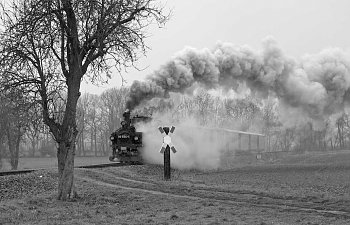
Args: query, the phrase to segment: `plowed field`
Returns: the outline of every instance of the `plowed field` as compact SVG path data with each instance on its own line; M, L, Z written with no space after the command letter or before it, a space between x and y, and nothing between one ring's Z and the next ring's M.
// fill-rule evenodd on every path
M220 169L204 171L190 170L186 171L172 170L172 181L163 181L163 167L154 165L130 166L114 168L92 169L76 169L75 174L77 187L79 191L80 197L70 202L55 201L55 191L51 184L55 181L55 171L47 171L26 175L1 178L0 182L12 182L16 180L17 187L23 179L27 182L24 188L13 190L7 185L9 190L5 192L0 188L2 199L0 206L0 224L247 224L251 225L276 224L328 224L341 225L350 224L350 154L346 152L335 154L310 154L286 157L273 162L265 163L258 163L238 166L233 162ZM40 182L33 186L27 183L36 176L40 176L46 180L50 187L42 187L42 191L29 191L30 188L40 188ZM22 194L13 194L13 192L22 192Z

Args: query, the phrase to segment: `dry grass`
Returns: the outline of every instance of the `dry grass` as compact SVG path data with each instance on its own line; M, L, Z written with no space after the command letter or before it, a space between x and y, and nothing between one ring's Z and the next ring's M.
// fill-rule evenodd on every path
M55 201L55 188L49 188L35 193L18 195L17 199L11 198L4 198L0 205L0 224L247 224L251 225L276 224L315 224L350 224L350 188L350 153L335 155L314 156L310 155L286 158L273 165L265 164L226 168L213 171L200 171L192 170L186 171L172 170L172 181L164 181L162 174L163 170L161 166L148 165L98 169L92 170L76 169L77 185L81 197L70 202ZM344 215L328 212L332 210L346 213Z

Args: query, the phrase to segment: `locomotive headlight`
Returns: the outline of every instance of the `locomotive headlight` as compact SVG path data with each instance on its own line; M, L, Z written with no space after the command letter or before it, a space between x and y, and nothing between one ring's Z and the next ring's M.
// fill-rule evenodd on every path
M134 140L138 140L139 139L136 135L134 138Z
M111 136L110 139L112 142L114 140L114 136Z

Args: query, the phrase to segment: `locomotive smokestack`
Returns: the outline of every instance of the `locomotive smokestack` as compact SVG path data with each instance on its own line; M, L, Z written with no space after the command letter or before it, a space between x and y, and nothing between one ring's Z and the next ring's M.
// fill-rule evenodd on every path
M175 55L172 59L148 76L144 82L136 81L132 84L127 102L127 107L132 110L141 103L156 97L161 98L167 98L170 92L178 92L183 93L187 91L196 83L208 89L216 88L235 89L245 83L252 92L265 96L272 94L278 97L283 104L290 107L298 108L314 119L324 119L324 117L340 111L349 100L348 94L350 86L350 56L340 49L327 49L316 55L308 55L298 62L291 58L285 56L272 38L268 38L263 41L263 51L255 51L247 47L236 46L225 43L219 43L211 50L207 49L199 50L192 48L186 48Z
M123 114L124 119L125 121L129 121L130 119L130 110L128 109L126 109Z

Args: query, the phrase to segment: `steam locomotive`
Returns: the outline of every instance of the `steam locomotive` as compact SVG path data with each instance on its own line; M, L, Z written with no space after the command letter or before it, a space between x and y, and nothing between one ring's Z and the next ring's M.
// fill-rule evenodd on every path
M137 132L134 125L139 122L147 122L151 120L151 117L141 116L137 115L131 118L130 111L126 110L123 114L124 119L121 123L121 127L111 134L110 139L111 140L112 154L109 158L110 161L118 161L122 163L142 163L141 151L143 146L142 139L142 132Z

